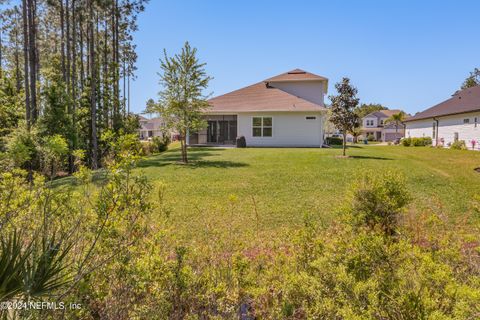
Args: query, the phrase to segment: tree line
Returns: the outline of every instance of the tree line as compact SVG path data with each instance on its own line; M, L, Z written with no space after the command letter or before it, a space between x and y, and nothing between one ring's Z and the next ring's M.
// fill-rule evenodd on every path
M138 126L138 119L130 114L130 81L134 78L136 55L132 35L137 29L137 18L148 0L28 0L16 1L0 0L0 106L1 136L6 137L1 146L5 150L9 142L14 145L23 144L29 159L22 165L32 169L39 167L36 152L28 142L43 144L48 137L59 136L64 139L68 147L68 171L73 172L73 151L80 149L86 151L88 165L94 169L100 167L108 146L105 137L135 131Z

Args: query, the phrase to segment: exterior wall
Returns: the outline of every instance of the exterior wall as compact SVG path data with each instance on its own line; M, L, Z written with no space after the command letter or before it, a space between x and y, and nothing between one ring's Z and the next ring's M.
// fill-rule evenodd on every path
M428 119L424 120L421 120L409 122L406 122L406 136L407 138L414 137L432 137L433 131L433 124L434 120L432 119ZM433 144L435 144L435 141L433 141Z
M366 131L369 128L374 128L378 127L378 118L376 117L364 117L362 120L362 126ZM367 126L367 120L373 120L373 125Z
M455 141L455 133L458 133L458 140L464 140L468 149L472 149L471 141L475 140L477 143L474 150L479 150L478 142L480 141L480 113L476 112L474 113L467 113L456 115L440 117L438 118L438 135L439 145L441 145L443 139L443 145L447 146ZM407 137L432 137L433 133L433 127L434 119L430 118L431 119L414 121L406 123L407 127L406 133ZM470 119L468 124L464 124L464 119L468 119ZM436 145L436 139L433 139L433 144ZM475 118L477 118L477 125L475 122Z
M323 82L319 81L288 81L283 82L271 82L270 85L274 87L282 90L286 92L302 98L311 102L324 106L324 89Z
M323 125L324 117L321 112L275 112L259 113L244 113L238 114L237 122L238 136L244 135L246 139L247 147L253 146L254 147L321 147L323 144ZM253 137L252 128L252 118L255 116L271 116L273 124L272 133L272 137ZM306 116L315 116L316 120L307 120Z

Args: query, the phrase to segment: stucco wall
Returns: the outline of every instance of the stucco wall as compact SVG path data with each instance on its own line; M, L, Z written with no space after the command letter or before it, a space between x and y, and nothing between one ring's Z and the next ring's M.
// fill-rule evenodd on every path
M363 123L362 124L363 128L367 129L370 128L374 128L378 126L378 118L376 117L364 117L362 120ZM373 120L373 125L367 126L367 120Z
M319 81L289 81L287 82L271 82L270 85L277 88L294 95L302 98L311 102L324 106L324 100L323 83Z
M429 119L425 120L421 120L409 122L406 123L406 136L407 138L412 137L432 137L433 130L432 125L433 127L433 119Z
M320 147L323 143L323 130L322 132L323 117L321 112L272 112L268 113L244 113L238 114L237 122L238 130L238 136L242 135L246 137L247 146L296 147ZM255 116L271 116L273 121L273 132L272 137L253 137L252 128L252 118ZM316 120L307 120L306 116L315 116Z
M468 113L437 118L439 122L438 134L439 142L443 138L445 147L450 143L454 142L455 133L458 133L458 140L464 140L468 148L472 149L471 142L473 140L477 141L476 150L479 149L478 141L480 140L480 113ZM423 120L407 122L406 137L421 137L425 136L432 137L434 119L426 119L428 120ZM466 118L470 119L470 123L466 124L463 122ZM475 125L475 116L477 119L477 125Z

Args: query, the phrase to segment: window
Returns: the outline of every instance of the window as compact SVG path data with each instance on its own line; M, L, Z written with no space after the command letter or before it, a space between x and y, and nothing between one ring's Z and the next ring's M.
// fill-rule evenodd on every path
M317 118L314 116L307 116L306 119L309 120L314 120Z
M465 118L463 121L464 124L469 124L470 123L470 119L469 118Z
M272 137L272 132L273 124L272 117L253 117L252 120L252 133L253 137Z
M367 118L366 122L366 126L373 126L374 125L374 121L372 120L368 120Z
M436 137L436 124L437 123L433 122L433 128L432 139L435 139Z
M454 140L456 143L459 139L459 135L458 132L455 132L454 135Z
M384 125L384 120L382 118L380 121L380 125Z

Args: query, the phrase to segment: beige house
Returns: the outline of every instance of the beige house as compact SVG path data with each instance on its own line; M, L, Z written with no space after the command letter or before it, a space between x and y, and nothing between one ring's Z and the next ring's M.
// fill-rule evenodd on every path
M151 118L151 119L141 116L139 116L139 120L140 124L139 134L140 140L150 140L154 137L158 136L162 136L163 132L165 132L166 128L165 123L161 117Z
M199 132L190 134L187 140L188 145L234 145L238 136L244 136L247 146L260 147L319 147L323 146L324 125L326 110L324 103L324 97L327 92L328 79L299 69L295 69L209 100L210 107L205 113L205 118L208 124L207 128Z
M388 123L385 121L393 115L401 112L401 110L382 110L373 112L362 118L361 137L366 138L372 134L376 141L389 142L398 139L405 137L405 128L404 124L399 124L397 128L395 123Z

